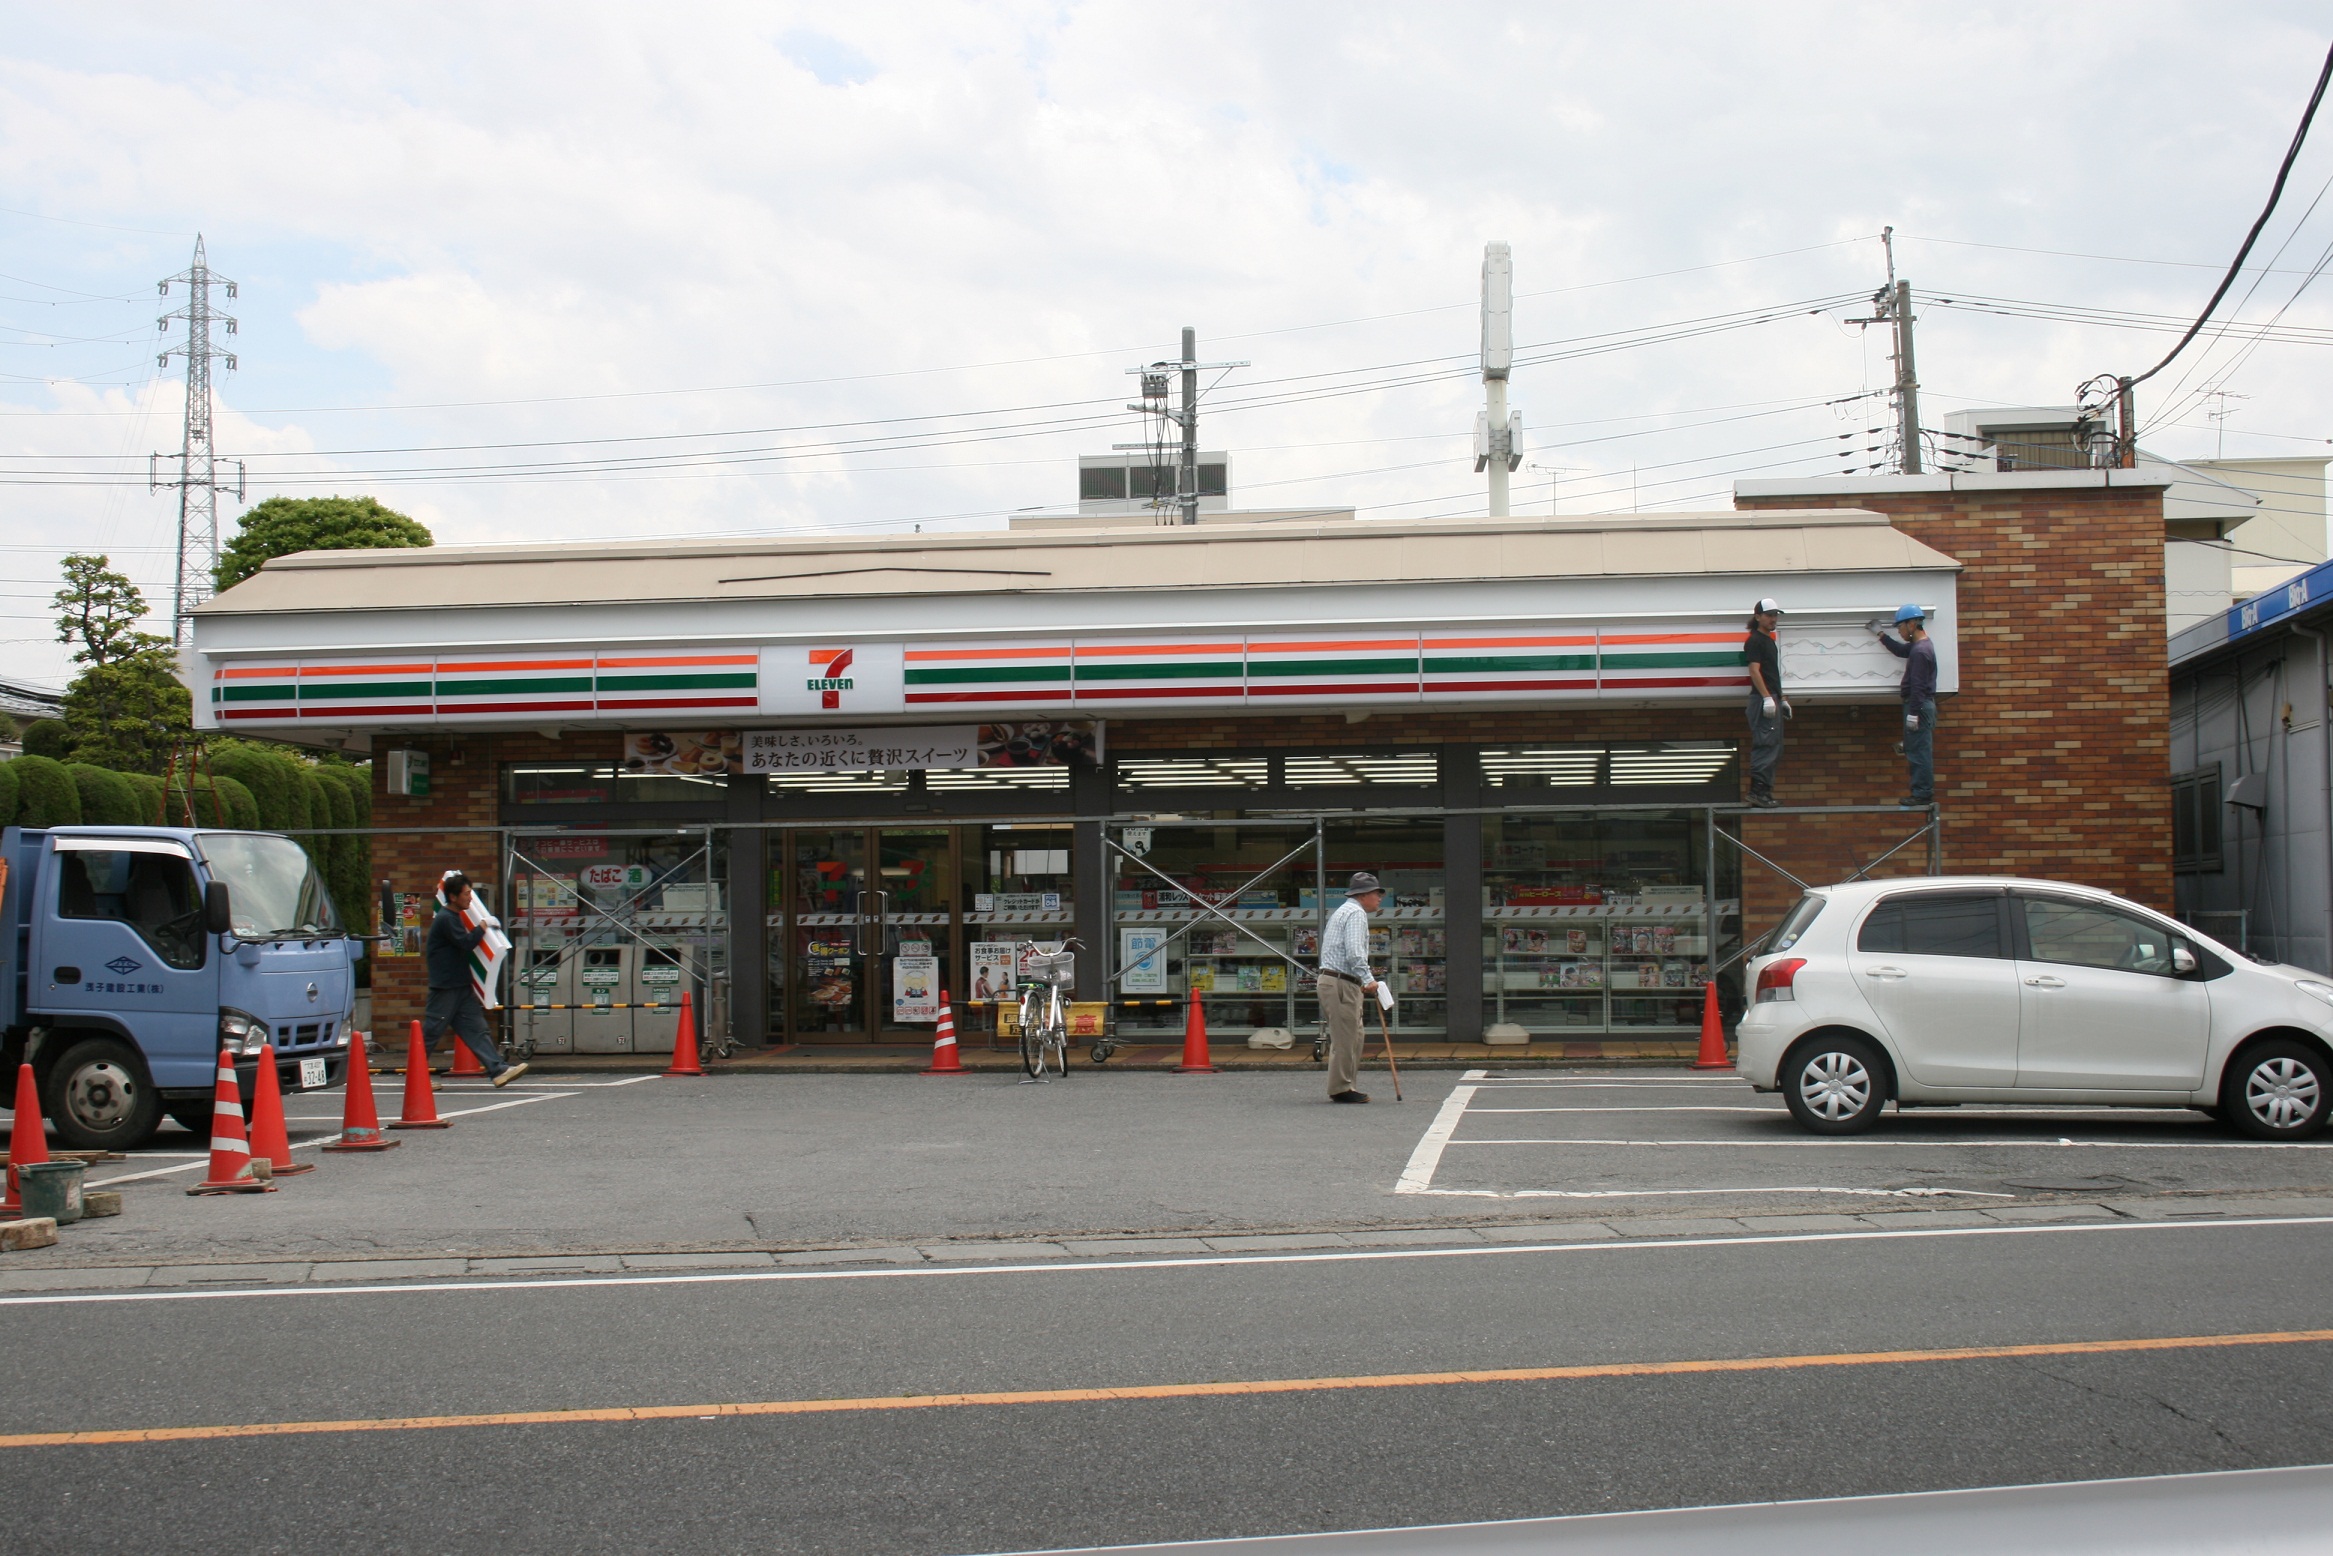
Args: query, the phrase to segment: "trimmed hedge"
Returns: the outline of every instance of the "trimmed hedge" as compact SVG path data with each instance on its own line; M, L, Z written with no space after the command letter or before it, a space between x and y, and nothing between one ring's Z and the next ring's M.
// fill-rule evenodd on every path
M65 767L78 793L81 819L85 825L135 825L141 820L136 790L122 773L84 763L72 763Z
M362 933L369 928L368 885L369 863L365 856L365 839L354 835L340 835L318 840L325 844L325 876L343 924ZM328 809L329 823L334 828L358 827L356 799L345 776L355 769L327 762L311 770Z
M18 805L18 778L12 762L0 762L0 827L14 823Z
M82 823L80 792L65 765L49 757L27 754L7 764L15 770L19 788L16 824L22 826L47 827Z
M240 830L261 830L260 814L256 798L247 786L224 774L215 776L214 782L217 794L224 799L228 827Z
M210 753L206 765L217 777L235 780L250 792L256 803L259 827L269 830L287 830L306 823L304 818L295 824L292 797L298 787L298 763L279 752L253 746L236 746Z
M169 825L242 830L260 830L256 802L244 786L224 776L215 779L199 773L192 779L193 815L189 820L183 794L174 788L167 796L166 812Z
M154 825L165 812L165 785L159 776L140 773L123 774L135 792L138 807L137 822L142 825Z
M70 728L62 719L39 719L26 726L20 738L25 754L44 757L61 763L68 757L71 739Z

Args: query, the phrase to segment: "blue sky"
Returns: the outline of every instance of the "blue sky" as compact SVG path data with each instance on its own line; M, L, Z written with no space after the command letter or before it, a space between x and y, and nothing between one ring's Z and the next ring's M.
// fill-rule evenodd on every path
M1517 479L1518 508L1722 507L1736 475L1826 472L1860 449L1888 369L1883 341L1847 322L1882 276L1881 227L1920 292L2191 316L2256 210L2328 42L2323 12L2299 5L2145 6L2120 11L1842 6L1195 5L1164 16L1132 5L277 6L10 8L0 55L0 646L15 675L60 684L67 670L42 615L65 549L101 548L149 587L168 579L175 504L145 489L146 455L177 448L181 393L154 365L157 279L185 268L195 231L239 289L238 371L219 380L219 448L249 465L253 496L365 491L428 522L444 543L894 526L976 527L1072 499L1074 456L1138 437L1124 372L1196 325L1204 354L1252 361L1211 392L1204 442L1234 450L1234 493L1251 506L1342 505L1385 517L1468 511L1481 489L1471 470L1475 274L1486 239L1514 245L1519 342L1576 344L1516 374L1532 468ZM2151 364L2168 335L1932 305L1919 326L1926 419L1977 404L2063 402L2082 378ZM2143 406L2162 452L2208 454L2223 429L2229 455L2333 452L2323 345L2220 346L2201 376ZM2244 318L2333 326L2307 275L2332 235L2333 124L2303 157ZM1585 338L1754 310L1773 323L1587 355Z

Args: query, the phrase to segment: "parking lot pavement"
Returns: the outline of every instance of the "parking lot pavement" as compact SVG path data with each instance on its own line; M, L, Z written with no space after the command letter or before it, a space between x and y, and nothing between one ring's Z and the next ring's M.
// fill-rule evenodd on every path
M1376 1076L1377 1106L1328 1107L1314 1072L1228 1076L1097 1075L1036 1087L999 1077L788 1075L526 1079L500 1093L472 1080L437 1087L448 1130L399 1134L400 1148L365 1157L321 1154L340 1118L338 1092L286 1098L294 1153L320 1165L269 1195L197 1200L182 1193L204 1164L199 1142L172 1126L133 1160L99 1166L90 1181L124 1191L124 1215L67 1228L56 1246L0 1258L0 1288L64 1279L63 1270L110 1268L97 1282L164 1282L178 1266L207 1266L215 1278L310 1282L520 1273L523 1261L560 1260L582 1271L639 1272L678 1257L735 1256L755 1263L1092 1258L1195 1242L1219 1250L1822 1231L1835 1218L1868 1228L1944 1221L2321 1213L2333 1199L2333 1160L2323 1147L2250 1147L2193 1114L1986 1110L1890 1116L1874 1134L1836 1142L1800 1134L1778 1105L1730 1078L1658 1073L1507 1075L1488 1070L1410 1076L1400 1105Z

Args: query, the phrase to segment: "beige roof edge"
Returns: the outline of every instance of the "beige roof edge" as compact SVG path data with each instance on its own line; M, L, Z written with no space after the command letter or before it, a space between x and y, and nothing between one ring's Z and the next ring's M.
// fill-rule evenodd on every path
M1331 524L1265 523L1078 530L882 533L859 538L823 533L743 538L567 544L522 543L349 551L306 551L269 559L264 570L432 566L470 560L506 563L738 556L813 555L930 550L1043 550L1065 546L1215 544L1248 539L1322 539L1351 545L1423 534L1584 533L1888 526L1887 516L1874 510L1820 507L1647 514L1349 521Z

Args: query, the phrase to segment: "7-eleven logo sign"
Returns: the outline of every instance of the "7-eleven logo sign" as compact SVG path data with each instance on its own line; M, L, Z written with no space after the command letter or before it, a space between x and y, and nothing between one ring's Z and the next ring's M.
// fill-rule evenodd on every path
M839 693L853 689L853 680L845 674L852 662L855 653L852 649L811 649L808 658L814 673L806 682L806 689L821 693L821 708L827 710L839 709Z

